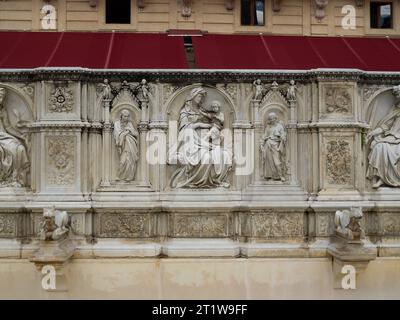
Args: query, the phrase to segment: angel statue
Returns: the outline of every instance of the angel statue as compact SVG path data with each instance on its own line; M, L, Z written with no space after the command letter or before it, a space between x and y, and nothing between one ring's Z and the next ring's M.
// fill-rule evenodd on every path
M290 84L287 89L286 96L287 100L290 101L296 101L296 94L297 88L294 80L290 80Z
M148 100L149 96L150 88L146 80L144 79L142 79L140 83L136 88L137 91L139 96L140 100Z
M10 121L7 110L3 103L6 96L6 91L4 88L0 88L0 186L5 187L23 187L26 183L26 176L29 169L29 162L27 152L27 140L18 128L24 126L23 121L21 121L20 116L17 110L14 110L14 114L17 118L17 122L14 128Z
M264 87L260 79L258 79L253 82L254 89L255 91L253 100L262 100L263 95L265 90L264 91Z
M108 79L104 79L103 83L98 84L98 91L103 101L111 101L112 99L112 89L110 84L109 83Z

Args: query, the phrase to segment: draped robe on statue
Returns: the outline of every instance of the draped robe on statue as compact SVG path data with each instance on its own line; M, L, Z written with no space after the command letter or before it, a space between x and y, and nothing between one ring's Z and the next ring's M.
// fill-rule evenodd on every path
M377 175L387 186L400 187L400 165L399 161L400 157L400 108L397 108L391 112L378 123L379 128L383 129L383 133L376 135L371 143L371 150L368 157L369 165L367 175L370 178Z
M124 124L119 120L115 122L114 129L114 136L119 153L120 157L119 167L118 172L118 176L120 180L130 181L134 180L136 171L136 166L138 159L138 140L137 142L138 133L130 121Z
M174 188L182 188L186 187L193 188L205 188L222 186L227 187L228 183L225 181L231 168L232 161L232 157L230 152L220 146L213 146L211 138L205 139L204 137L210 129L205 129L197 128L196 124L201 123L206 124L210 124L198 111L191 108L191 103L186 103L180 112L178 140L177 144L173 145L170 150L170 163L177 163L182 166L173 173L170 184Z

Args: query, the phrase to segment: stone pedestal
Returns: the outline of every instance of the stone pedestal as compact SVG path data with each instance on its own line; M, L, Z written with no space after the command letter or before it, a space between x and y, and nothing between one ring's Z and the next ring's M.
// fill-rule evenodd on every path
M349 272L348 268L343 269L343 267L348 266L353 267L357 275L366 269L369 262L376 259L377 255L377 250L375 246L365 240L355 241L350 241L338 237L334 237L329 245L327 249L328 254L333 257L333 266L334 288L337 289L343 289L342 282L343 277Z
M42 276L41 280L39 284L42 290L46 291L49 296L47 298L61 298L59 299L67 298L68 287L66 273L66 266L68 261L73 255L76 245L70 238L58 241L39 241L39 249L35 252L29 260L35 264L35 266Z

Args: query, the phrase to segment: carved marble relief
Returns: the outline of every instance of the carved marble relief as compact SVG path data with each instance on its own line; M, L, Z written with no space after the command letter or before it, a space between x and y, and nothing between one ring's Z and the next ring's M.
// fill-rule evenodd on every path
M350 91L348 87L328 87L325 91L325 97L326 113L352 113L352 97Z
M51 113L69 113L73 112L74 102L74 98L72 89L68 87L64 86L56 86L52 91L49 98L48 105L48 111Z
M129 110L123 109L120 114L119 120L114 123L114 137L116 146L118 150L119 158L118 179L127 182L134 181L137 168L137 162L139 158L139 154L138 141L139 134L137 130L134 126L131 120L131 116Z
M381 218L381 231L382 235L400 236L400 216L398 212L385 212L380 214Z
M334 225L334 218L333 214L327 213L318 213L316 216L316 235L319 236L329 236L333 233Z
M352 175L352 160L351 149L349 141L338 139L333 140L328 140L325 147L326 149L326 173L327 179L329 184L336 185L346 185L351 184L352 180L351 173Z
M0 238L5 238L16 237L17 235L17 216L16 214L12 214L6 213L7 214L0 213Z
M263 178L267 180L279 180L283 182L285 181L287 172L286 156L287 140L287 134L285 126L278 118L278 116L272 111L268 116L264 135L261 139L260 145L262 156L263 167L262 174Z
M208 188L223 187L228 188L230 184L227 179L232 167L232 151L224 147L222 130L224 126L225 117L221 109L221 102L217 100L206 102L207 92L203 87L196 87L187 95L179 113L177 142L169 149L169 164L177 164L178 167L171 177L170 184L172 188Z
M70 185L74 184L75 178L75 137L71 136L48 136L47 139L47 162L48 166L47 171L47 182L49 185L58 186Z
M13 108L14 123L11 122L8 110L5 105L6 93L6 88L0 88L0 187L22 187L26 185L30 164L27 151L28 147L28 136L20 129L27 126L27 121L22 120L20 112L17 108Z
M150 215L146 213L147 214L135 214L119 212L114 212L112 213L103 213L99 215L98 224L99 222L98 231L98 237L132 238L139 237L150 237Z
M170 232L172 237L224 237L228 236L228 216L223 214L219 215L213 214L202 215L188 214L176 214L170 217L172 223Z
M382 186L396 187L400 187L400 166L399 162L400 156L400 85L393 88L393 94L396 100L397 99L391 111L378 122L376 127L369 133L366 138L369 149L367 177L372 181L372 188L378 188Z
M263 237L267 238L282 237L294 237L303 236L304 230L303 213L299 212L274 212L267 211L259 213L255 213L251 215L252 237Z

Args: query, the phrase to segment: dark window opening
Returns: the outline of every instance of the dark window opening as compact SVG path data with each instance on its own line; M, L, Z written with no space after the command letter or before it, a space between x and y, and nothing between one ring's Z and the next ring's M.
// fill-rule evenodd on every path
M370 24L371 28L382 29L389 29L393 28L393 3L391 2L371 2L370 5Z
M188 67L192 69L196 68L195 57L193 47L192 37L190 36L184 36L184 44L185 48L186 58L188 65Z
M131 0L106 0L106 23L109 24L130 24L131 22Z
M264 26L265 24L265 5L264 0L242 0L241 3L241 25L260 26Z

